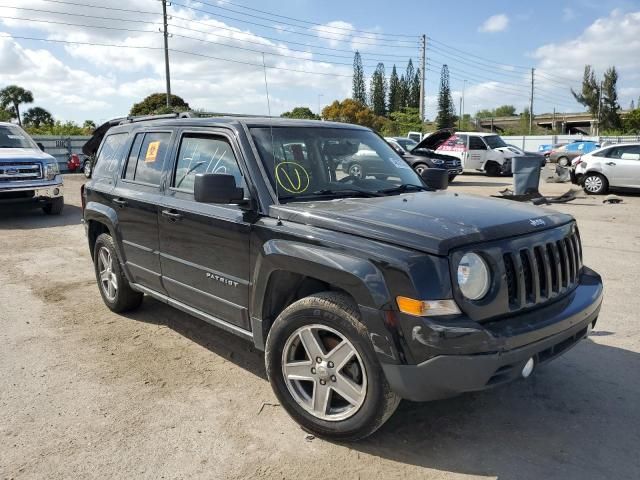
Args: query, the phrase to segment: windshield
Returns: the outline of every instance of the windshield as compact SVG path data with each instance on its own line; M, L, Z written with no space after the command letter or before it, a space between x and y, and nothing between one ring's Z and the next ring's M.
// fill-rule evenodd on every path
M0 125L0 148L14 148L39 149L33 140L20 127L11 125Z
M506 147L507 145L502 139L500 136L496 135L491 135L489 136L485 136L484 139L488 146L492 149L503 147Z
M405 138L407 139L396 139L397 143L405 150L409 151L413 149L413 148L419 143L411 139Z
M355 129L315 127L262 127L249 129L273 187L282 201L309 200L313 197L377 196L412 190L423 190L423 184L420 178L398 154L383 140L371 131Z

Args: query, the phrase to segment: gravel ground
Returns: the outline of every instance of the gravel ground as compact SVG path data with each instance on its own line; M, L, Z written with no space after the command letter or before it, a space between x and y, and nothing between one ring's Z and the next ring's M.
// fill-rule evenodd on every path
M113 314L103 305L96 285L82 225L79 192L84 176L66 176L67 205L61 217L46 217L39 211L0 209L0 479L19 478L226 478L341 479L395 478L640 479L640 337L638 333L640 242L640 196L625 196L623 205L604 205L601 197L586 197L554 208L577 216L584 244L585 263L601 273L605 281L605 302L593 336L528 379L492 391L424 404L404 402L388 423L371 438L349 446L310 438L278 406L265 375L262 355L242 340L146 297L141 309L125 316ZM511 180L464 174L450 188L489 196L509 185ZM542 192L559 194L570 188L567 184L545 184Z

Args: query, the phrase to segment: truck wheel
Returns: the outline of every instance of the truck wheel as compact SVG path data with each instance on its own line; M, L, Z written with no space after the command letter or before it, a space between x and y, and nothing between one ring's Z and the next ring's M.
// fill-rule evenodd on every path
M588 173L584 175L582 182L583 188L586 193L597 195L604 194L608 191L608 182L606 178L602 175L597 173Z
M348 170L348 176L353 177L357 179L361 179L364 178L364 171L361 165L357 163L352 163L354 164L351 164Z
M60 215L64 207L64 197L57 197L59 198L54 198L51 202L46 204L43 208L44 213L48 215Z
M501 166L496 163L492 161L493 162L488 162L485 166L485 171L488 176L492 177L496 177L501 175Z
M365 327L360 321L360 315L354 302L346 295L333 292L323 292L298 300L283 311L274 322L267 339L265 359L267 373L274 392L289 415L306 430L318 436L345 441L352 441L364 438L377 430L397 408L400 398L390 389L371 344Z
M97 239L94 248L94 262L95 272L100 292L104 302L109 309L117 313L123 312L134 309L139 306L143 298L143 294L135 291L131 288L128 281L125 276L118 258L112 237L108 234L100 234Z

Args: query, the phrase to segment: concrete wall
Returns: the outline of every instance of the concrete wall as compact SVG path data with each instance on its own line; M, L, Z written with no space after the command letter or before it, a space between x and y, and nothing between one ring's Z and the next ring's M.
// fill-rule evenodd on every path
M68 171L67 162L71 154L75 153L79 155L81 160L85 157L82 153L82 146L92 137L88 136L68 136L64 137L58 136L33 136L34 141L44 144L45 152L55 157L58 162L61 171L66 172Z

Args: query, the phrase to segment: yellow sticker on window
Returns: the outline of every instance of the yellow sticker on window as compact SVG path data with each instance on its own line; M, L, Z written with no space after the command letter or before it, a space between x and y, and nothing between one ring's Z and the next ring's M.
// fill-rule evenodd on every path
M308 173L301 165L294 162L280 162L275 169L275 175L278 185L288 192L296 194L305 192L309 186L310 180Z
M150 143L149 143L146 154L145 159L145 163L148 163L155 162L157 157L158 152L160 145L161 141L155 141Z

